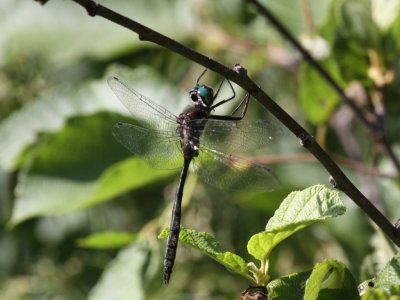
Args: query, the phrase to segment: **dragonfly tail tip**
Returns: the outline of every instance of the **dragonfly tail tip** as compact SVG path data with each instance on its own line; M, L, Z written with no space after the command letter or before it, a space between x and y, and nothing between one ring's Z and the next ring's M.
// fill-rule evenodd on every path
M164 273L163 278L165 286L166 285L170 284L169 283L170 278L170 274Z

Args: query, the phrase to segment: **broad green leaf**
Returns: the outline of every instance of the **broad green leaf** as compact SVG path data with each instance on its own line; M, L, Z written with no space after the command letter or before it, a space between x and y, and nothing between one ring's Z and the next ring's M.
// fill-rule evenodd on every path
M380 36L379 30L375 22L373 21L370 1L359 0L351 1L343 1L338 1L341 5L339 12L340 12L338 25L342 33L346 38L346 39L355 43L365 49L375 48L379 46Z
M304 17L301 12L302 10L301 3L296 1L288 0L283 0L281 1L264 1L263 5L265 5L280 21L284 23L291 33L298 35L306 31L307 27L304 21ZM321 0L319 1L313 1L309 3L310 7L310 12L313 16L310 16L315 24L319 24L324 21L327 15L329 6L329 0ZM288 6L290 8L288 11Z
M1 15L0 24L2 31L0 38L0 53L7 51L21 52L24 50L41 53L46 56L51 63L58 65L69 64L85 57L108 59L119 52L145 47L154 47L153 43L142 43L135 34L125 29L116 30L115 25L99 17L89 18L84 8L70 2L62 2L50 3L44 8L36 2L14 1L7 1L13 4L1 6L5 13ZM115 0L105 3L108 7L127 16L145 24L168 35L173 35L178 39L184 39L192 32L197 22L197 15L194 7L183 0L177 0L165 2L152 1L133 1ZM0 54L0 66L4 57ZM14 45L11 49L8 45Z
M104 79L90 83L83 83L82 85L62 86L42 95L30 103L24 106L6 119L0 122L0 167L6 170L16 169L20 154L30 145L37 142L40 133L55 133L61 131L71 117L91 115L101 111L117 112L129 116L128 112L117 99L106 83L106 76L111 75L118 76L134 86L140 92L156 101L160 99L168 99L163 105L169 109L176 108L179 112L186 104L179 95L178 90L170 86L152 69L145 67L140 67L133 70L128 68L115 65L109 68ZM111 133L111 127L106 131Z
M365 281L367 283L371 281L370 277L371 278L375 277L385 266L389 260L393 257L393 253L390 251L382 251L383 243L388 242L383 240L387 238L384 236L375 236L375 240L382 239L379 243L375 242L378 247L375 251L365 256L360 267L360 279Z
M396 18L393 22L390 28L389 27L389 32L390 36L397 47L392 47L395 49L399 49L400 47L400 42L398 38L400 31L400 10L397 11L398 14ZM398 82L399 78L395 81ZM387 54L386 52L385 54ZM396 55L395 57L397 57ZM398 66L397 69L398 70ZM396 72L398 73L398 71Z
M303 272L289 275L281 277L268 283L267 287L269 292L269 294L272 299L283 300L290 299L294 300L298 299L299 300L303 300L306 282L312 272Z
M257 259L261 261L264 260L272 249L274 245L278 243L274 241L274 239L276 235L275 233L261 232L256 234L251 237L247 245L247 249L250 254Z
M247 247L249 253L259 260L264 260L275 246L285 239L299 230L321 220L338 216L345 212L345 207L342 202L337 191L327 188L322 185L317 185L308 188L302 191L291 192L283 201L280 206L275 212L274 216L269 220L265 231L252 236L249 241Z
M380 29L384 30L388 29L399 15L400 9L400 0L371 0L371 7L372 17L375 22L380 28Z
M390 297L388 293L383 289L368 288L363 294L361 298L363 300L399 300L400 298L400 297Z
M344 205L340 198L338 191L328 188L323 185L315 185L300 191L296 191L289 194L283 201L273 216L268 222L265 230L271 232L277 232L286 227L287 225L300 224L304 222L313 222L323 220L329 218L336 217L343 214L346 210Z
M365 87L371 86L372 82L368 75L368 70L370 66L370 62L366 58L366 48L349 35L349 31L342 18L341 13L343 9L343 3L348 2L358 2L356 1L347 1L340 0L333 1L331 7L328 18L325 24L318 29L319 34L329 41L331 48L331 56L327 61L323 62L324 66L327 70L334 78L343 90L355 79ZM319 97L324 97L323 91L326 86L327 95L332 96L332 89L325 84L321 86L317 89ZM318 101L314 99L305 100L307 104L314 105L314 113L318 114ZM314 81L311 81L311 86L306 88L310 93L314 85ZM320 77L315 80L318 83L323 79ZM301 84L309 84L301 79ZM341 100L338 95L336 101ZM310 79L315 79L312 74ZM303 90L303 85L299 87ZM325 116L327 111L323 111ZM314 116L317 120L319 116ZM307 107L308 110L313 107ZM327 88L331 89L329 92Z
M105 231L103 232L97 232L86 237L78 239L77 242L79 246L85 248L100 249L104 249L119 248L127 245L137 239L137 235L132 233L115 231Z
M383 269L377 276L375 280L375 288L380 288L384 290L390 294L393 288L397 288L397 290L400 286L400 255L398 254L391 259Z
M59 134L50 136L39 146L30 151L31 158L24 171L20 175L16 189L16 200L10 224L14 225L28 218L37 216L61 214L107 201L127 190L140 187L170 175L172 171L156 171L137 158L126 159L131 155L114 140L111 134L111 126L122 118L117 115L102 113L90 117L74 118Z
M94 98L94 95L88 87L83 88L62 86L40 97L35 101L24 106L13 114L8 118L0 123L0 137L0 165L5 169L14 169L19 156L29 144L35 143L40 132L57 132L64 126L67 119L75 115L85 115L102 109L106 109L107 103L99 98Z
M139 188L158 181L169 176L178 171L172 170L156 170L147 165L142 159L133 157L117 163L109 167L101 174L97 181L97 188L91 196L82 203L80 204L78 208L90 206L106 201L110 200L114 197L131 190Z
M391 287L391 294L394 295L399 296L400 298L400 284L396 285L395 285Z
M321 76L316 70L307 63L303 63L300 68L299 81L299 92L300 102L303 109L311 123L318 124L326 122L336 106L340 101L339 97L329 84ZM335 61L331 59L327 59L326 61L320 62L327 71L337 80L340 85L342 82L338 68Z
M326 290L327 295L331 295L339 296L343 299L358 299L358 289L353 277L344 264L332 259L329 259L315 265L309 278L306 283L304 299L311 300L318 298L322 290Z
M246 263L243 258L233 253L229 252L223 252L219 243L214 237L205 232L198 232L194 230L181 227L179 236L179 240L199 250L210 257L226 267L229 270L235 273L237 273L247 278L248 278L248 269ZM169 228L166 228L160 233L159 238L167 238L169 233Z
M120 300L145 299L145 293L144 288L147 280L155 276L156 268L153 268L152 264L157 261L159 255L156 253L152 254L151 250L145 242L138 242L128 247L121 250L116 258L112 261L104 272L99 280L89 294L88 299L91 300Z

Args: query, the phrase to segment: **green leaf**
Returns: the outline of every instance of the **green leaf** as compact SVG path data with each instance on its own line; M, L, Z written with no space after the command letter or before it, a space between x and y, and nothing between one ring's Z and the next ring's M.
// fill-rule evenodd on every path
M399 300L400 298L391 298L387 292L385 290L381 289L369 288L363 294L361 298L363 300Z
M392 47L395 49L399 49L400 47L400 42L398 38L397 37L399 36L400 32L400 10L397 11L397 16L389 29L389 36L390 36L397 47ZM395 57L397 58L396 54ZM386 53L387 55L387 52Z
M265 232L261 232L256 234L251 237L247 245L247 249L249 254L250 254L257 259L261 261L262 261L267 257L269 253L272 249L278 242L273 241L276 235L277 234Z
M399 254L395 256L394 256L377 276L375 280L375 288L380 288L384 290L388 293L391 293L392 289L398 289L400 285L400 254Z
M233 253L229 252L223 252L219 243L214 237L205 232L198 232L192 229L187 229L182 226L179 235L179 240L186 244L191 246L199 250L227 268L229 270L233 272L241 275L248 278L248 269L246 263L243 258ZM159 238L167 238L169 234L169 228L165 228L159 235Z
M306 282L312 272L306 271L308 272L304 272L293 274L288 275L269 282L267 287L271 298L279 300L279 299L283 300L290 299L294 300L298 299L299 300L303 300Z
M82 207L96 204L105 201L107 201L116 196L131 190L139 188L158 181L163 178L167 177L176 172L177 171L165 170L156 170L150 167L141 159L134 157L132 157L112 165L103 172L101 174L97 182L97 188L93 195L88 200L87 198L86 203L82 203Z
M393 23L395 19L399 16L400 6L400 0L371 0L371 9L372 17L375 22L379 28L383 30L387 30Z
M321 220L338 216L345 212L345 207L342 202L337 191L329 189L322 185L315 185L304 190L290 193L283 201L280 206L275 212L274 216L269 220L265 231L252 236L249 241L247 247L249 253L256 258L262 261L267 257L272 249L283 240L301 229Z
M100 249L104 249L119 248L127 245L133 241L137 239L137 234L127 233L129 232L107 231L102 232L97 232L88 236L84 238L80 238L77 242L79 246L85 248Z
M343 299L359 299L357 286L351 274L344 264L332 259L329 259L315 265L309 278L306 284L304 298L308 300L318 299L321 290L326 289L325 292L331 295L339 296Z
M270 297L274 299L280 299L284 300L289 299L305 299L309 300L314 299L358 299L358 291L354 279L344 265L333 260L328 260L316 265L312 272L304 272L285 276L270 282L267 287L268 287Z
M60 214L83 208L110 200L114 197L130 189L138 188L170 175L172 171L156 171L137 158L125 159L130 157L130 153L117 143L111 136L111 126L123 117L113 114L103 113L88 117L84 117L72 119L64 129L56 135L49 136L42 144L30 151L27 155L32 157L24 170L20 175L16 189L16 201L9 225L14 225L24 220L37 216Z
M365 47L359 42L352 38L346 25L343 21L341 15L343 8L345 2L358 2L356 1L341 1L333 1L331 7L328 20L324 25L320 27L318 31L320 35L327 39L332 47L331 56L324 65L338 83L343 89L356 79L358 81L366 88L373 85L371 80L368 75L368 71L370 66L370 62L367 56ZM311 105L313 100L305 100ZM306 81L301 80L301 84L307 84ZM320 91L319 95L323 97L324 96L322 91ZM314 112L318 114L316 106ZM325 90L330 94L332 91ZM309 86L309 90L311 93L311 89Z
M115 27L99 18L88 19L85 13L77 11L76 5L66 2L48 6L44 9L37 5L22 2L2 5L2 10L7 9L0 20L0 28L8 29L3 31L2 44L7 45L15 45L15 47L9 50L21 52L25 49L31 53L41 53L49 59L49 64L59 65L70 64L89 55L95 59L109 59L118 53L141 47L153 47L152 43L143 43L128 30L115 30ZM145 22L147 26L160 31L167 35L174 35L181 40L190 35L195 28L197 16L194 12L194 7L183 0L176 0L160 3L154 0L148 1L128 1L114 0L112 4L112 9L140 22ZM2 53L10 48L1 45L0 52ZM25 22L18 22L22 17ZM82 25L86 30L80 30ZM30 14L24 14L27 10ZM38 30L42 34L37 34Z
M93 101L94 97L93 92L88 86L80 87L62 86L48 93L41 96L36 100L24 106L13 114L8 118L0 123L0 158L0 166L6 170L15 169L18 158L27 146L35 142L40 132L58 132L65 124L67 119L76 115L85 115L107 108L107 103L99 98Z
M303 63L300 68L299 81L299 92L300 102L302 107L310 122L314 124L318 124L325 123L329 118L336 105L341 101L337 94L321 75L312 67L307 63ZM328 59L320 63L335 79L341 86L342 82L338 68L334 59Z
M144 287L148 280L155 276L158 269L154 267L154 264L158 264L159 253L152 254L151 250L145 242L139 242L121 250L116 258L112 261L104 272L99 280L89 294L88 299L91 300L100 300L119 299L117 300L145 299L145 294Z
M116 112L129 116L128 112L117 99L107 84L106 79L107 75L119 76L126 81L133 84L135 88L148 97L155 99L167 99L165 103L159 103L169 109L179 111L184 108L186 102L182 101L177 89L167 84L154 70L147 67L139 67L133 70L125 67L114 65L107 70L107 74L104 79L79 85L64 85L54 89L40 96L14 113L6 119L0 121L0 167L6 170L16 170L22 152L29 146L37 142L40 133L57 133L66 125L69 119L78 116L87 116L103 111ZM111 128L107 128L107 132L111 138ZM124 121L121 117L115 121ZM82 127L81 131L87 130Z
M347 210L340 198L338 191L327 188L323 185L315 185L300 191L296 191L289 194L283 201L279 207L275 212L274 216L269 220L266 226L266 231L272 232L276 232L280 231L287 226L296 224L300 225L303 223L309 224L309 222L314 222L341 215Z
M301 3L295 1L287 0L283 0L279 1L266 1L262 3L269 9L275 16L278 19L288 28L291 33L297 36L307 31L307 26L304 21L304 17L302 14L302 8ZM329 1L312 1L309 3L310 7L309 13L312 15L310 17L317 26L322 22L323 22L327 15L329 6ZM290 7L290 10L287 8Z
M348 41L351 41L357 44L362 48L367 49L379 47L380 35L378 27L372 18L372 13L370 1L358 0L355 1L338 1L341 3L338 26L341 34L345 36Z

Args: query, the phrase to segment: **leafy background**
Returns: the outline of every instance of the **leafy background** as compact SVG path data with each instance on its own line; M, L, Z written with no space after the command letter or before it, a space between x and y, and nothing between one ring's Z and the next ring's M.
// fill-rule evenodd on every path
M204 68L153 44L139 41L136 35L99 17L89 18L84 10L71 1L50 1L43 7L31 0L3 0L0 4L0 180L0 299L157 299L161 296L167 299L230 299L238 296L247 285L246 281L228 273L209 258L186 246L180 246L172 280L168 288L162 285L162 261L165 242L156 238L168 223L178 172L154 170L130 154L113 139L110 128L118 121L129 120L129 116L106 84L107 75L117 76L145 95L178 114L187 104L187 94ZM255 81L301 124L305 126L331 154L356 160L366 167L388 175L394 173L390 161L380 154L372 139L329 87L249 4L239 0L159 1L118 1L99 2L230 66L240 61ZM400 52L400 3L395 0L309 1L311 16L307 18L300 0L262 1L305 45L310 45L313 54L349 92L372 96L383 95L385 110L384 122L388 137L396 151L399 140L398 131ZM247 191L233 194L213 189L191 175L185 190L183 225L214 235L224 248L246 257L246 243L250 236L262 230L274 211L289 192L319 183L327 183L329 175L317 162L308 160L295 137L282 127L280 139L265 152L263 157L281 183L281 188L271 193L257 194ZM314 264L326 258L332 258L345 263L359 282L371 277L392 257L393 251L382 234L376 232L360 209L342 195L348 208L345 216L302 230L280 245L271 258L272 278L311 269ZM383 176L369 175L348 163L343 168L356 185L394 220L400 215L398 201L400 193L397 182ZM252 102L246 119L274 119L256 103ZM216 86L222 78L209 71L203 80L210 86ZM343 135L356 141L356 155ZM370 102L359 102L367 115L371 109ZM234 107L227 107L217 113L228 113ZM245 94L236 87L239 98Z

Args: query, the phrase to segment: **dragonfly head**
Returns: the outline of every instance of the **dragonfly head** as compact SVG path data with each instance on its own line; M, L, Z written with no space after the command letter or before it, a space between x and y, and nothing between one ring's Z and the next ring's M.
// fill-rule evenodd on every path
M209 108L212 104L214 100L214 94L213 89L205 85L201 84L196 84L196 86L191 89L189 93L191 101L192 101L195 106L201 106L199 107Z

